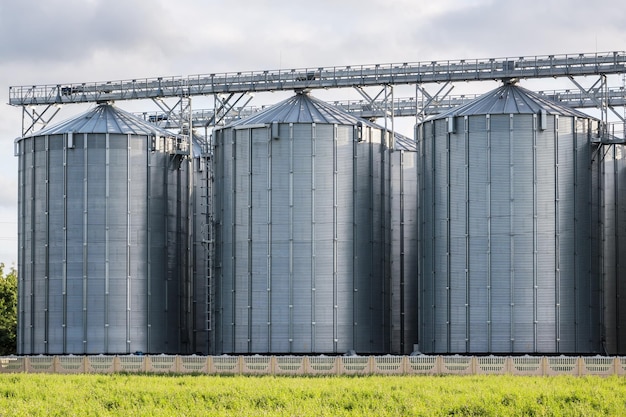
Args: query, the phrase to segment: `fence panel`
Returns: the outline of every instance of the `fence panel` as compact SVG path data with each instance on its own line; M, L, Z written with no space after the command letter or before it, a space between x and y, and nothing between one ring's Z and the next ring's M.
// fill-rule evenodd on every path
M459 356L441 356L441 373L459 374L463 375L470 374L474 374L473 365L473 357Z
M547 357L546 359L545 375L579 375L579 370L578 357L560 356L558 357Z
M121 372L127 372L131 373L136 372L146 372L146 356L136 356L132 355L130 356L116 356L115 361L116 365L115 366L116 371Z
M543 368L542 364L543 360L543 357L520 356L520 357L510 357L511 369L511 373L515 375L533 375L538 376L543 375Z
M224 374L237 374L241 373L240 357L236 356L213 356L211 359L211 365L209 369L209 373Z
M263 374L267 375L272 373L272 357L268 356L258 356L246 356L242 357L243 361L242 364L242 368L241 372L245 374Z
M54 364L54 356L42 356L40 357L26 357L26 372L33 373L55 373Z
M324 374L337 374L339 367L339 357L314 356L308 358L307 374L317 375Z
M85 357L81 356L57 356L56 359L56 367L55 372L63 374L70 374L85 373Z
M209 373L208 361L208 357L202 356L181 356L180 359L179 372L184 373Z
M146 357L146 372L163 373L172 373L177 372L177 356L173 355L151 355Z
M370 361L371 363L370 357L364 356L351 356L345 357L341 356L340 359L341 368L340 371L341 374L351 375L360 374L367 374L371 373Z
M396 356L386 355L384 356L377 356L373 357L373 360L371 372L375 374L405 374L405 356Z
M407 357L407 361L406 372L410 374L429 374L433 375L439 373L439 356L432 356L420 355L418 356L411 356Z
M25 358L21 357L2 357L0 360L0 373L14 373L25 372Z
M282 357L275 357L274 369L274 374L281 375L300 375L305 373L305 357L299 356L286 356Z
M495 356L490 356L486 357L475 357L476 366L475 373L478 374L504 374L508 372L508 366L507 366L509 362L507 357Z
M115 372L115 356L93 355L95 356L88 356L86 362L86 367L85 371L89 373L111 373Z
M612 375L616 373L616 358L604 357L597 356L595 357L585 357L581 358L583 362L582 365L581 375L592 375L607 376Z

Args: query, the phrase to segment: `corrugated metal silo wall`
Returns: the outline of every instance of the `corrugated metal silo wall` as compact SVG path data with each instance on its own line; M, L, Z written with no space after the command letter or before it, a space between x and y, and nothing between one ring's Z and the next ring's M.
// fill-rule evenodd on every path
M392 334L391 341L391 352L395 354L410 354L418 342L418 320L417 307L418 293L417 264L418 260L417 245L418 218L417 213L417 200L418 196L417 179L418 169L417 152L398 150L390 153L389 157L391 166L391 188L388 194L391 214L390 247L391 289L392 296L391 305L392 310L391 321Z
M420 181L420 276L422 284L420 349L429 353L492 353L590 353L599 351L598 286L592 272L591 247L591 196L590 153L588 121L564 117L549 117L545 129L539 128L536 115L484 115L456 118L456 132L449 133L446 118L422 124L419 144L421 164Z
M162 152L149 152L149 136L102 134L65 134L21 139L19 146L19 296L18 353L23 354L57 354L153 352L178 352L178 317L178 276L167 267L168 247L176 246L179 241L168 241L164 228L167 221L167 184L171 176L170 157Z
M601 245L602 264L603 302L603 316L605 328L604 339L604 348L608 354L626 355L626 307L621 305L620 300L626 292L626 263L622 260L626 259L626 217L625 213L626 203L626 148L622 145L604 145L597 150L594 162L594 172L600 179L601 186L597 196L602 221L599 230L598 240Z
M383 352L389 349L388 285L383 278L382 236L386 231L379 221L384 215L385 196L381 193L383 163L380 130L365 128L363 143L354 142L354 127L322 124L279 124L277 136L273 138L269 127L228 128L216 132L215 165L215 204L217 253L216 266L216 353L339 353L354 349L360 352Z

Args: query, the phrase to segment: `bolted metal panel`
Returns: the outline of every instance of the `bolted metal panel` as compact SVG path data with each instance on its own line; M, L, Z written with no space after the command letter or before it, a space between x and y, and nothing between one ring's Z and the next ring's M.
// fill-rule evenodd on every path
M474 114L470 111L458 111L454 131L450 133L448 115L425 122L419 129L421 175L420 180L420 274L422 290L420 349L429 353L497 352L595 353L601 349L597 323L582 318L597 316L597 303L589 303L589 292L597 294L591 262L591 182L589 178L590 136L576 115L547 115L547 126L538 127L537 115L530 112L503 114ZM510 96L520 100L518 91Z
M385 195L378 190L384 185L373 167L377 164L381 173L383 148L380 130L375 129L368 141L356 142L355 135L356 118L325 109L328 105L304 95L300 95L254 118L250 123L240 122L216 131L215 158L216 185L214 194L217 231L217 286L216 353L339 353L354 349L361 352L384 352L388 350L388 323L383 311L388 302L379 302L385 294L382 274L372 270L372 265L382 265L383 251L374 249L374 229L383 230L371 207L376 194L382 203ZM272 120L275 114L285 115L285 120ZM301 111L291 111L296 104Z
M110 106L101 106L77 120L49 129L42 134L20 139L20 250L20 339L19 352L23 354L54 354L156 352L179 352L178 319L164 320L165 312L178 304L178 287L173 288L173 304L165 298L167 281L179 282L178 272L168 269L167 260L168 242L164 239L168 208L165 176L170 176L172 156L166 150L165 142L175 142L177 138L163 131L157 139L163 142L154 152L148 148L156 133L151 126L141 133L142 121L133 121ZM172 250L184 241L170 241ZM135 126L132 134L123 130L129 125ZM74 126L74 130L63 131L63 126ZM164 178L159 184L151 183L160 176ZM92 123L82 132L85 120ZM187 187L184 180L176 186ZM105 132L108 126L114 133ZM120 123L113 123L117 116Z

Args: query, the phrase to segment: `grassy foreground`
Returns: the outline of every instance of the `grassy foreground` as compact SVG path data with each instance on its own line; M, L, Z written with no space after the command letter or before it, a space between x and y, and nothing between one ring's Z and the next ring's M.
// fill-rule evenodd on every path
M445 376L441 377L420 376L314 377L271 377L220 376L76 375L4 374L0 376L0 416L212 416L421 416L597 416L617 416L626 414L626 379L617 377L596 377Z

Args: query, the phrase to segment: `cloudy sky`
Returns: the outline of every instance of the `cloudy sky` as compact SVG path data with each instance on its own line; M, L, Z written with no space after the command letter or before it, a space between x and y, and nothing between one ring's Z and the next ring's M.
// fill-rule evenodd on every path
M333 0L301 1L253 0L0 0L0 96L2 103L8 103L8 86L72 83L236 71L315 67L383 63L601 52L626 50L626 6L619 0ZM2 104L0 117L0 263L17 264L17 159L13 155L13 140L21 134L21 109ZM84 107L69 105L55 118L57 122L83 111ZM528 88L541 89L563 88L563 80L549 80L540 85L529 83ZM151 103L119 102L119 107L140 112ZM278 101L277 95L260 94L251 104L269 104ZM318 95L325 99L344 99L349 92L325 91ZM483 92L495 86L489 83L489 88L482 86L460 86L469 91Z

